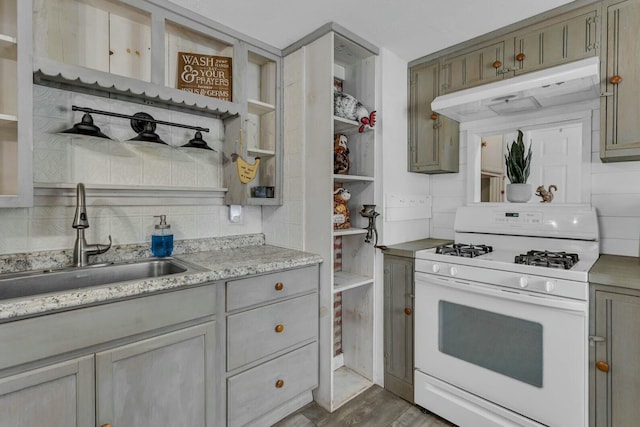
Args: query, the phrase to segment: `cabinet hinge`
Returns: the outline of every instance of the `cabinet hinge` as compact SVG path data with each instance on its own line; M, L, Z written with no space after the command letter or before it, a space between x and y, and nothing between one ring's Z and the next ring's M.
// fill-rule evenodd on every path
M589 341L589 343L592 347L595 343L602 342L606 342L606 337L598 336L590 336L588 337Z
M605 97L612 96L615 94L612 92L604 92L600 94L600 97Z

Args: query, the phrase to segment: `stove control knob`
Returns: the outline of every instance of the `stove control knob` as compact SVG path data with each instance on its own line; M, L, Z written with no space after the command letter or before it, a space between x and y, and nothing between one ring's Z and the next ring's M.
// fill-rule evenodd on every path
M455 267L451 267L449 272L450 272L451 277L452 276L456 276L458 273L458 269Z
M438 273L440 270L440 266L437 264L433 264L432 267L432 272L434 273Z
M519 282L519 286L522 288L526 288L528 286L528 282L526 277L520 277Z
M551 292L554 290L555 286L553 281L549 280L548 279L545 283L545 288L546 292Z

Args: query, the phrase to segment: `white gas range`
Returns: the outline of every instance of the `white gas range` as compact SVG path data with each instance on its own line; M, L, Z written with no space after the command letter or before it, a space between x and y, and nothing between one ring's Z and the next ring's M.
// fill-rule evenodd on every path
M583 427L587 425L588 272L598 258L599 251L597 217L594 209L587 205L477 204L459 208L456 214L454 244L418 252L416 256L415 327L415 402L461 426L533 426Z

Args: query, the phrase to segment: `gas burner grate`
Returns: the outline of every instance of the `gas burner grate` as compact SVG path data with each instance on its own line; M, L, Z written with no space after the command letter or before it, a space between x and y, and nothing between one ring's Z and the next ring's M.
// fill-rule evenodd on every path
M466 244L455 243L453 244L440 246L436 248L436 254L440 254L463 257L471 258L489 253L493 250L492 246L485 245L481 244L482 245Z
M542 251L536 250L531 250L524 254L515 256L515 264L522 264L554 268L571 269L579 260L578 255L574 253Z

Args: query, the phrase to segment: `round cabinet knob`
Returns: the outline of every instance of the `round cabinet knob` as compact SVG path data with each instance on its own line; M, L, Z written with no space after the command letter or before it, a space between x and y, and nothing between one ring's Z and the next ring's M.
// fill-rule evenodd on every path
M440 266L437 264L433 264L432 267L432 272L434 273L438 273L440 270Z
M284 384L284 381L282 379L278 379L275 384L275 387L278 388L283 388Z
M496 60L492 65L493 68L496 69L500 68L502 66L502 62L498 60Z
M437 113L432 113L430 116L431 120L436 120L438 117Z
M450 275L452 276L456 276L458 273L458 269L455 267L451 267L449 271Z
M284 286L282 282L279 282L275 284L275 289L276 291L280 291L283 290Z
M525 288L529 285L528 284L527 278L523 277L520 277L519 281L519 285L521 288Z
M404 309L405 314L407 315L411 315L412 313L412 309L408 307Z
M100 427L112 427L112 424L104 424Z
M601 371L604 372L609 372L609 364L603 361L599 361L597 362L596 363L596 368Z
M610 78L609 82L614 85L618 85L622 80L622 77L619 75L615 75Z
M518 62L522 62L525 58L525 54L521 52L517 54L516 57L515 57Z
M554 290L555 286L555 284L550 280L549 280L545 282L545 288L546 292L551 292Z
M275 332L278 333L282 333L284 330L284 325L280 324L278 324L275 328Z

